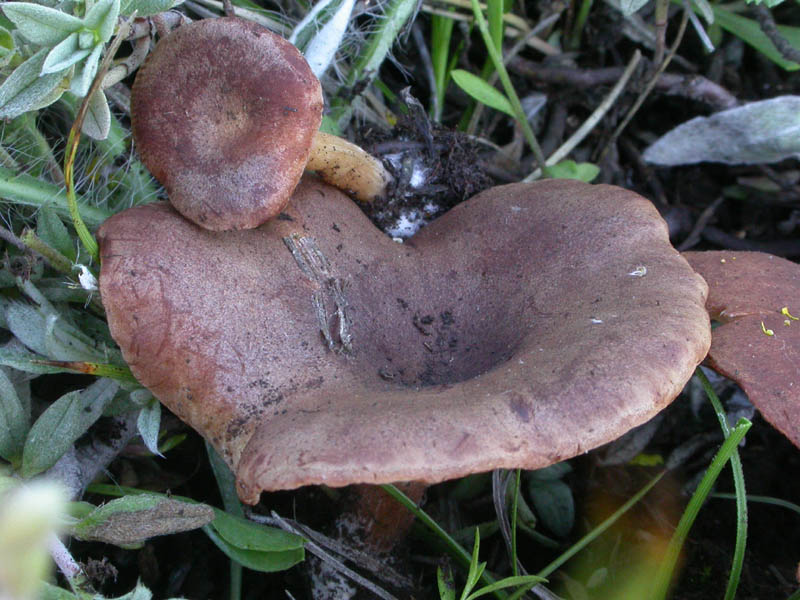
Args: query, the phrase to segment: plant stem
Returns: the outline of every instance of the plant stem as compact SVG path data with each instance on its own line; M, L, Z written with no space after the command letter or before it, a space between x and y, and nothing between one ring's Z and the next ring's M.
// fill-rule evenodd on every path
M711 490L722 469L726 464L753 423L742 417L731 432L730 436L725 440L707 470L691 499L681 518L679 523L668 545L666 552L659 565L652 588L652 592L648 597L658 600L666 598L673 572L685 540L704 502Z
M493 41L486 21L477 0L471 0L475 21L483 38L485 45L509 100L517 120L539 166L544 174L548 173L543 153L526 117L518 96L511 82L500 53L497 49Z
M514 494L512 504L511 524L512 566L512 572L515 577L519 575L519 562L517 556L517 529L518 503L520 491L521 473L521 469L516 469Z
M580 8L575 20L574 26L570 38L568 45L569 49L576 50L580 48L580 42L582 35L593 1L594 0L582 0Z
M610 92L596 109L576 131L557 149L547 158L545 165L550 166L555 165L568 155L592 130L611 107L624 89L637 66L641 58L641 53L637 49L621 76ZM538 179L542 174L540 169L536 169L522 181L528 182Z
M657 66L661 64L663 60L666 42L665 41L667 23L669 6L669 0L656 0L654 13L655 31L656 36L653 60L653 64Z
M398 501L415 515L417 519L434 532L445 544L449 549L451 554L464 566L468 569L472 559L471 555L456 541L437 523L421 509L416 504L394 485L388 484L381 486L384 491ZM480 578L486 586L496 582L496 580L484 571Z
M743 469L738 451L734 449L730 459L736 494L737 516L737 532L733 559L725 596L725 600L733 600L736 594L743 566L747 535L748 514L747 501ZM730 429L727 423L727 416L711 384L702 369L698 366L696 373L717 415L722 430L726 438L730 436Z

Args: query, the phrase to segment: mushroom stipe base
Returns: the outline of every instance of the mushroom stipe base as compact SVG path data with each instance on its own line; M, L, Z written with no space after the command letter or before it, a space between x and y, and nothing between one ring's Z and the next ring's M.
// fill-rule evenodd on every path
M210 440L236 473L239 496L247 503L256 503L262 490L288 489L311 484L343 485L403 481L436 482L494 468L540 468L604 444L653 416L676 397L710 347L705 283L670 245L665 224L649 201L621 188L555 180L493 188L452 209L402 245L377 230L349 198L309 176L300 183L283 217L249 231L217 232L200 229L163 203L137 207L110 218L100 229L102 264L100 286L111 330L134 374L170 409Z

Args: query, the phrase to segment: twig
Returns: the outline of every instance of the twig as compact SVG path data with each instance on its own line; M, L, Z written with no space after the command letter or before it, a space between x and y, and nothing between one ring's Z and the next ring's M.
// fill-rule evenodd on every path
M151 37L158 33L164 35L181 25L192 21L187 15L173 10L160 13L150 18L136 18L126 39L130 41L145 37Z
M96 593L81 565L76 561L61 540L54 533L50 535L49 545L49 552L59 570L69 582L70 587L75 594L84 594L92 596Z
M715 227L708 226L702 231L702 237L708 241L728 249L736 250L759 251L782 256L800 256L800 240L794 239L790 239L767 241L752 240L745 238L743 239L729 234Z
M545 164L552 167L565 157L583 140L602 118L614 103L625 87L641 59L641 54L637 49L619 80L597 108L575 132L548 158ZM529 182L538 179L541 175L541 169L536 169L522 181Z
M291 524L302 536L312 540L324 549L329 550L337 554L342 558L351 562L371 572L384 581L403 587L409 588L413 585L410 578L389 566L383 561L377 559L371 554L357 549L338 540L329 537L291 519L282 519L287 523ZM275 518L253 513L251 510L247 510L247 517L256 522L274 526L281 526Z
M515 575L528 575L529 574L512 550L512 535L511 526L507 509L507 501L509 485L514 477L515 471L506 471L499 469L492 471L492 480L493 502L499 527L506 546L506 550L510 560L516 560L517 563L516 568Z
M149 52L150 48L150 37L140 37L133 41L133 49L130 55L118 62L108 71L103 79L101 87L104 90L120 82L132 73L143 63Z
M613 67L594 69L580 69L548 67L518 56L509 62L509 68L517 74L537 81L560 86L568 86L580 89L588 89L618 81L623 71L623 67ZM718 84L701 75L686 75L674 73L662 73L655 85L655 89L665 94L679 96L703 102L717 110L732 108L739 104L738 99L729 91Z
M269 16L268 11L262 10L258 11L236 6L233 9L235 16L242 17L255 22L269 29L286 37L291 33L291 28L279 20ZM187 5L190 4L197 8L200 5L212 8L219 11L224 10L223 3L218 0L196 0L196 2L186 2Z
M786 59L796 63L800 63L800 50L791 45L781 34L771 13L767 7L763 5L757 5L753 7L755 16L763 33L767 36L781 55Z
M716 200L702 211L690 233L687 237L677 248L681 252L685 251L693 247L700 241L703 231L712 217L717 208L721 205L724 200L724 196L719 196Z
M412 36L420 56L421 63L427 79L430 92L432 107L432 111L434 115L439 115L439 97L436 87L436 80L431 57L422 31L419 24L415 22L412 28Z
M4 227L0 226L0 239L24 251L28 251L28 247L12 232Z
M346 566L339 560L329 554L313 541L307 541L305 545L305 549L324 562L362 586L377 597L386 600L397 600L394 596ZM271 515L277 526L286 531L302 536L302 532L289 523L273 511Z
M664 51L666 44L665 40L669 9L669 0L656 0L654 16L655 32L655 47L653 59L653 63L657 65L661 64L664 55Z
M596 162L601 162L611 147L636 113L655 86L656 83L675 55L685 32L688 22L688 12L684 10L678 33L668 55L661 64L635 102L623 120L615 130L603 149L600 153Z
M138 415L135 410L112 420L118 436L109 442L100 441L95 439L91 444L83 445L78 449L74 446L68 451L45 473L46 477L57 480L64 485L73 501L79 499L88 485L95 479L130 441L137 433L136 423Z

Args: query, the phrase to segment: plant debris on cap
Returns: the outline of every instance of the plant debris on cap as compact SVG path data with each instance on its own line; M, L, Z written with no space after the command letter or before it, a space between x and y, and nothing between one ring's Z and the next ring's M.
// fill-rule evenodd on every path
M676 397L711 343L705 283L670 245L665 224L649 201L623 189L558 179L489 189L445 214L402 245L378 231L350 199L312 178L301 181L284 216L251 231L216 233L195 227L163 203L137 207L110 218L99 230L102 260L100 287L110 327L136 377L173 411L212 442L236 473L239 496L247 503L256 503L262 490L289 489L310 484L344 485L418 480L431 483L496 468L539 468L605 444L653 416Z
M708 365L721 374L737 382L766 419L800 448L800 265L779 257L758 252L710 251L706 252L688 252L683 255L706 280L709 286L708 310L712 319L725 323L713 329L711 349L707 360Z
M289 199L302 174L315 135L321 123L323 103L320 84L297 49L287 41L259 25L237 18L218 18L198 21L179 28L160 41L137 75L131 94L132 128L137 149L145 165L166 189L172 204L184 216L208 230L249 229L278 214Z

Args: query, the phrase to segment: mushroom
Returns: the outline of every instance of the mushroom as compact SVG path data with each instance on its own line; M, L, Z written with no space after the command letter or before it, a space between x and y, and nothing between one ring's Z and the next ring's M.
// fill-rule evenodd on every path
M237 18L218 18L198 21L181 27L161 40L138 73L132 90L131 109L134 140L143 163L166 189L172 205L187 218L207 229L220 230L252 228L281 213L305 169L314 170L325 180L365 202L383 195L390 177L380 162L346 140L318 131L322 116L323 102L320 84L297 49L283 38L254 23Z
M539 468L590 450L652 417L675 398L709 348L710 328L705 308L706 284L670 245L665 224L649 201L624 189L559 180L495 187L457 206L401 245L377 230L346 195L310 177L299 184L284 216L253 230L221 233L198 228L163 203L136 207L109 218L98 231L102 261L100 287L111 330L135 376L165 404L212 443L236 473L238 494L245 503L256 503L262 490L290 489L311 484L339 485L408 481L436 482L494 468Z
M686 260L708 281L709 293L707 307L712 319L723 323L714 329L707 364L717 372L737 382L766 419L796 445L800 447L800 333L800 266L788 260L760 252L710 251L685 253Z

